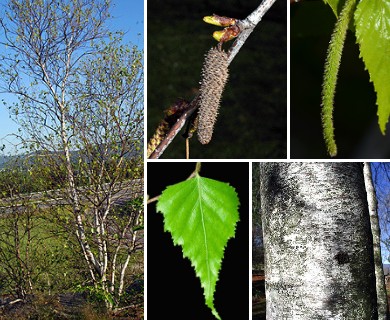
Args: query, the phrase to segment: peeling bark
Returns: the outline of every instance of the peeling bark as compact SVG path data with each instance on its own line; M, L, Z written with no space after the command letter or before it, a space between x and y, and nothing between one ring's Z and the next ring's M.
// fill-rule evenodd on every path
M374 265L370 224L364 182L362 165L358 163L262 163L260 169L261 206L265 254L266 293L267 301L267 319L377 319Z

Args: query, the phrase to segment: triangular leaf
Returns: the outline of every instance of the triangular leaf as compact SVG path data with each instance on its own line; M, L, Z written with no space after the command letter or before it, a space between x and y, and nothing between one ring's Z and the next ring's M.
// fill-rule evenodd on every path
M387 123L390 113L390 53L390 2L387 0L363 0L358 3L355 13L355 21L357 42L360 44L360 54L370 75L370 79L373 83L377 95L377 99L379 123L380 129L384 135Z
M339 18L339 16L343 7L346 2L346 0L324 0L325 4L328 4L331 8L336 18ZM351 22L348 27L350 31L355 32L353 21L351 19Z
M225 183L201 177L197 173L195 177L180 183L167 187L160 197L157 204L157 210L164 215L164 230L171 233L174 244L182 246L183 256L189 258L201 283L204 293L206 305L210 308L216 318L220 318L214 306L214 293L224 253L224 250L229 238L234 237L236 224L239 219L238 211L239 201L234 188Z
M324 0L325 3L329 5L332 9L336 17L337 17L339 12L338 8L339 8L343 7L339 5L340 2L344 2L345 1L337 0Z

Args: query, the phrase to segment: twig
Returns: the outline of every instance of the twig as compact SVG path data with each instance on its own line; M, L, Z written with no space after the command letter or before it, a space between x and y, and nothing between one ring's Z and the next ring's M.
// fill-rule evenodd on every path
M191 179L197 175L197 173L198 175L201 169L201 162L197 162L196 164L196 168L195 169L187 179L187 180Z
M150 156L149 159L156 159L160 157L167 147L173 140L175 137L180 131L186 122L187 120L197 108L198 106L198 100L199 96L197 95L192 101L189 105L188 109L184 112L174 125L173 125L169 131L166 136L156 148Z
M237 24L240 29L240 33L235 41L229 50L228 55L228 63L230 64L237 54L249 36L265 14L270 8L276 0L263 0L259 7L252 12L248 17L243 20L238 20Z
M147 204L153 203L154 202L158 200L160 196L159 194L158 196L156 196L148 200L147 199Z
M0 308L4 308L12 305L19 302L23 302L24 300L19 298L18 299L11 301L2 305L0 305Z
M249 36L265 14L270 8L276 0L263 0L261 4L249 15L243 20L238 20L237 25L240 29L240 33L228 51L228 65L232 62L235 57ZM171 128L165 137L149 157L149 159L156 159L160 157L163 153L167 147L173 140L183 127L186 122L191 115L196 111L198 107L199 95L197 95L191 102L188 107L188 108Z
M134 303L130 305L124 307L118 308L114 308L116 309L112 312L115 314L117 314L122 311L128 309L137 307L141 307L143 306L143 302L139 302L141 303Z
M187 161L189 159L190 151L190 143L189 145L190 138L187 137L186 140L186 157Z

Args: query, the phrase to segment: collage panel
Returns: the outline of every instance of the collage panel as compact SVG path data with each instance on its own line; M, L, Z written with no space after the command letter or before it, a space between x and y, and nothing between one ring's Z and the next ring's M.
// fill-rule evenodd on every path
M249 283L249 165L245 162L148 162L147 167L148 176L147 187L148 199L147 216L147 283L146 287L147 299L147 317L153 319L168 314L170 319L248 319L250 306Z
M254 162L252 168L252 319L372 319L388 319L389 261L388 201L390 192L389 162Z
M142 319L144 315L144 154L144 1L98 0L2 0L0 4L0 319Z
M255 20L255 14L261 12L258 0L247 1L227 0L222 2L205 0L168 1L149 0L147 12L148 47L147 120L148 158L239 159L283 159L287 156L287 3L283 1L264 1L267 9L261 20L259 14ZM248 38L243 38L247 29L239 33L238 39L244 40L241 49L233 55L235 39L229 41L223 40L218 44L213 35L218 39L222 32L232 33L236 30L235 19L245 19L252 13L251 21L256 21L256 26ZM228 18L228 22L220 26L213 25L213 13ZM189 148L186 147L186 137L190 137ZM185 149L189 149L188 156Z
M356 7L353 1L317 1L303 0L291 2L290 11L290 145L292 159L326 159L332 156L342 159L388 159L390 155L390 137L386 132L389 115L389 99L388 80L389 60L383 48L388 46L389 30L381 21L386 21L389 11L387 2L383 10L372 2L366 8L363 0ZM341 10L344 10L343 19L341 17Z
M389 157L389 137L386 131L389 113L388 66L390 5L384 0L246 0L129 0L2 0L0 14L0 319L281 319L389 319L388 293L390 289L390 162L376 162ZM330 162L331 157L345 159ZM344 162L354 158L361 162Z

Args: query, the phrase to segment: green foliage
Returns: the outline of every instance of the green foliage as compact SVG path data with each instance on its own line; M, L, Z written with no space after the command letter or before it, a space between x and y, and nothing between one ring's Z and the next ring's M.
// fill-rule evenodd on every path
M76 291L79 292L87 292L89 297L90 298L92 302L107 302L112 305L114 305L114 298L112 294L108 293L102 285L102 284L92 286L90 285L82 285L80 284L76 286Z
M3 292L19 296L24 293L48 292L53 293L72 290L76 283L84 281L86 274L82 269L83 262L80 256L76 254L78 247L74 239L68 237L55 220L50 218L50 212L40 211L35 208L25 208L22 212L20 208L0 219L0 262L0 279L3 279ZM67 215L64 211L58 211L54 214L64 217ZM29 282L31 283L32 291L30 287Z
M42 191L62 187L58 184L59 179L55 177L52 168L43 161L44 158L39 155L35 155L31 154L17 157L16 156L12 157L4 164L3 168L0 172L0 187L1 193L0 197L9 197L18 194L28 193Z
M205 302L216 318L220 318L214 306L214 293L224 253L224 250L229 238L233 237L235 233L235 226L239 219L238 210L239 200L234 188L225 183L210 179L204 178L196 174L195 177L180 183L167 187L159 199L157 205L157 210L164 215L164 229L171 233L174 244L182 247L184 257L189 258L204 290Z
M340 63L343 45L348 27L356 33L357 42L360 47L360 56L363 60L370 75L370 79L373 83L377 95L378 115L378 119L380 130L384 135L390 112L390 92L387 87L390 81L390 76L388 71L390 66L390 59L388 53L390 45L388 40L390 36L390 3L385 0L363 0L357 3L355 11L355 6L356 0L324 0L324 2L330 5L334 13L338 18L329 48L325 67L323 87L323 107L322 116L325 141L330 155L335 156L337 152L337 148L334 139L334 132L332 115L337 76ZM354 14L353 24L350 23ZM343 8L340 13L340 7Z
M385 0L362 0L358 5L355 14L356 37L360 47L360 54L370 75L370 79L373 83L377 95L377 99L379 123L380 129L384 135L390 112L390 92L389 88L390 78L390 57L389 53L390 49L390 2Z

